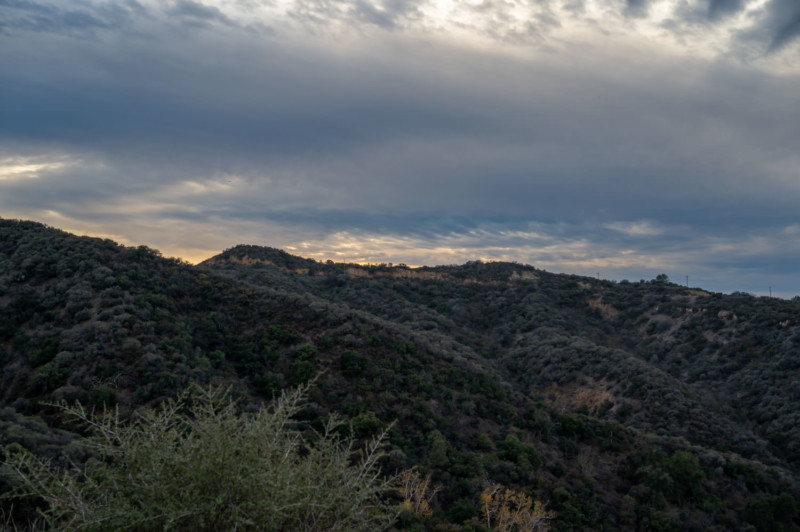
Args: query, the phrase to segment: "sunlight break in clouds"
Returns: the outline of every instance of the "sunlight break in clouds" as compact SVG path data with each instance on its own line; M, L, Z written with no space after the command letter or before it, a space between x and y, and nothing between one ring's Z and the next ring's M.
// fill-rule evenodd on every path
M25 179L38 179L43 173L64 168L68 166L78 164L80 161L72 161L67 157L60 157L54 158L45 156L35 157L12 156L10 157L0 158L0 181L13 181Z

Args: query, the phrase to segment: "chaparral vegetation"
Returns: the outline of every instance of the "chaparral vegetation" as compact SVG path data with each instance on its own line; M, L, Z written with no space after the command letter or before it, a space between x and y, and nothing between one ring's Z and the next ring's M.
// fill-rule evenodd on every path
M719 294L672 284L667 277L616 282L548 272L517 263L483 263L417 268L318 262L266 247L237 246L195 267L145 247L123 247L109 240L74 236L33 222L0 220L0 424L2 525L7 530L498 530L798 530L800 459L800 300Z

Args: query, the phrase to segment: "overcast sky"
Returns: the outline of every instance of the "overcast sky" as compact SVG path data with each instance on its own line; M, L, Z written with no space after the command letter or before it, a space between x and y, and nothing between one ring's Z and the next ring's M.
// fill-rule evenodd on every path
M0 217L37 220L73 232L109 237L125 245L144 244L195 263L239 243L268 245L316 259L419 264L453 264L473 260L514 260L551 271L636 280L666 273L675 281L725 293L736 290L790 297L800 294L800 0L161 0L0 0Z

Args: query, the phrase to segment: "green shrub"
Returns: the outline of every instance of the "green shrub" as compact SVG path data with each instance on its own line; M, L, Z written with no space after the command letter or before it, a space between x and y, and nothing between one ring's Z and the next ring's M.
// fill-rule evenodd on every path
M89 425L93 432L86 442L97 456L74 470L59 470L26 451L7 452L5 467L15 481L13 496L35 496L45 501L44 518L52 529L100 531L123 529L137 531L164 530L189 531L252 530L381 530L393 523L395 512L380 501L380 494L389 487L377 468L379 436L354 464L354 440L338 437L341 421L331 418L322 431L305 438L291 420L298 413L306 388L282 394L271 408L252 413L238 413L234 402L224 390L193 388L175 401L171 400L128 423L122 423L115 412L97 416L78 405L60 408Z
M356 377L361 375L365 371L370 361L364 356L352 350L347 350L342 353L340 357L340 368L345 376L350 377Z
M790 494L784 492L777 496L760 493L755 499L748 504L745 510L745 517L748 522L754 525L758 532L781 532L795 529L792 522L800 510L800 506Z
M260 392L270 396L275 396L284 387L284 378L282 374L267 371L252 378L252 382L255 388Z
M115 406L118 402L118 398L115 391L105 386L97 386L88 393L88 400L89 404L96 407L107 408Z
M355 436L359 438L373 435L381 431L383 424L376 416L374 412L370 411L367 411L356 416L352 421L352 430Z
M295 386L304 384L313 378L316 372L315 366L312 362L305 360L295 360L291 366L291 376L288 382L293 386Z

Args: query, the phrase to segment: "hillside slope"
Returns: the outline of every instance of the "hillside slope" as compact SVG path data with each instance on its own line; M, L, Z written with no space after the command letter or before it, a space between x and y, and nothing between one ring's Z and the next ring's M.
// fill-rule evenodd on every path
M560 530L729 530L770 521L792 526L793 513L782 514L781 501L797 498L796 414L800 403L791 383L798 381L797 303L690 291L665 282L611 283L548 273L524 265L495 263L415 269L314 262L269 248L237 246L195 268L144 247L127 248L106 240L78 237L33 222L0 221L0 445L19 443L64 464L87 459L86 452L70 444L77 429L45 403L62 397L96 405L118 404L123 417L175 394L191 382L231 385L247 409L281 389L318 376L301 421L317 427L332 410L352 418L354 435L366 438L392 424L383 468L387 475L417 466L440 486L433 518L408 518L398 526L432 528L443 523L475 530L479 493L491 480L526 492L558 512L553 528Z
M654 432L668 433L707 446L728 448L769 462L788 461L797 472L800 461L800 311L800 300L788 301L737 294L727 296L681 287L663 280L618 283L549 273L518 264L474 262L462 266L410 269L403 267L318 264L276 250L239 246L204 263L220 273L264 286L291 286L363 310L421 332L444 333L492 360L499 371L525 393L550 393L565 407L595 410L607 400L606 413L621 413L628 424Z

